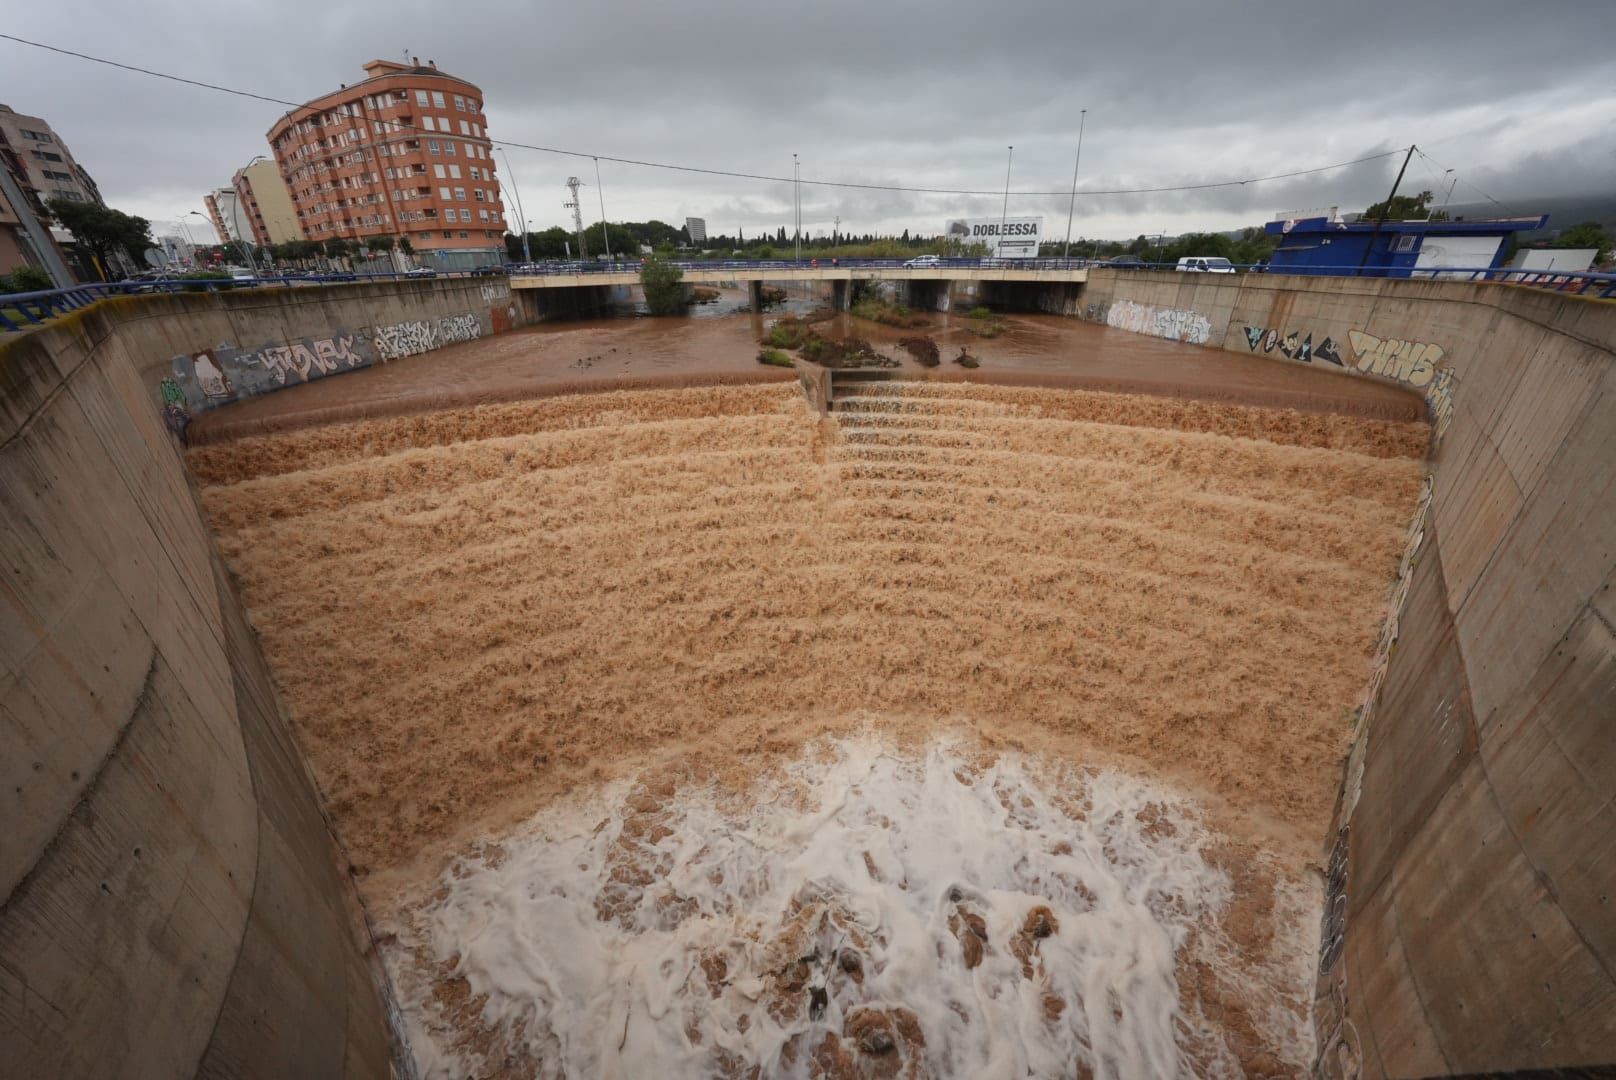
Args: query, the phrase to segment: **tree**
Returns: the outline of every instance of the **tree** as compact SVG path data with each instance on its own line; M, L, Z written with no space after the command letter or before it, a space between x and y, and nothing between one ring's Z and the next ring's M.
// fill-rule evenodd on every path
M641 270L641 282L649 312L654 315L665 315L677 313L685 307L686 299L682 282L683 272L660 255L654 255L646 260Z
M407 236L403 236L398 239L398 250L406 256L413 256L415 250L412 242Z
M73 234L76 241L105 265L114 252L122 250L138 263L143 261L145 250L157 246L151 235L149 222L143 218L126 214L100 204L53 197L46 203L51 215Z
M1594 260L1596 264L1601 264L1610 256L1612 248L1612 238L1598 221L1587 221L1560 233L1550 245L1556 248L1594 248L1598 250Z
M1364 213L1364 219L1372 221L1380 218L1384 215L1387 220L1446 220L1447 214L1441 211L1431 212L1428 208L1434 197L1429 189L1415 196L1398 196L1388 201L1384 201L1371 205Z

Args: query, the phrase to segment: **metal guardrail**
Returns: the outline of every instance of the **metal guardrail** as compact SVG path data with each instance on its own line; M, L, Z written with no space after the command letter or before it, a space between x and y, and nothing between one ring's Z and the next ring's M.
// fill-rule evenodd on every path
M1568 272L1485 267L1447 267L1420 269L1403 266L1320 266L1275 268L1267 264L1234 264L1224 273L1258 273L1294 276L1394 277L1432 280L1493 281L1603 298L1616 297L1616 274L1587 271ZM1109 260L1053 258L1023 259L981 258L942 258L916 266L915 259L838 259L782 259L670 260L672 265L686 271L869 269L982 269L1057 270L1093 269L1178 271L1177 263L1140 262L1120 263ZM642 262L624 260L584 262L555 260L505 264L505 273L515 276L568 276L637 272ZM1187 273L1207 273L1211 271L1183 271Z
M846 269L931 269L936 268L1046 270L1065 270L1084 269L1108 265L1102 260L1071 258L1008 259L982 258L939 258L916 267L916 259L835 258L812 259L771 259L669 260L670 264L682 270L703 271L778 269L783 270ZM550 260L505 264L505 272L511 275L535 276L638 272L643 260L618 260L608 261Z
M16 293L0 293L0 330L17 331L39 325L63 313L87 306L107 297L151 293L214 292L261 287L299 287L383 280L411 280L503 276L503 268L490 267L467 271L397 272L334 272L319 274L264 275L237 279L224 278L214 279L156 278L78 284L68 288Z
M216 291L269 286L294 287L351 283L364 281L481 277L500 275L530 276L635 273L642 263L628 260L579 262L561 260L521 263L465 271L401 272L338 272L323 274L268 275L241 279L201 279L163 278L80 284L69 288L0 295L0 330L18 331L110 296L162 292ZM1233 266L1235 272L1293 276L1412 277L1416 280L1492 281L1597 298L1616 298L1616 273L1566 272L1486 267L1414 269L1399 267L1316 266L1276 269L1264 264ZM1120 271L1177 270L1177 263L1119 263L1107 260L1052 258L1024 259L970 258L939 258L916 266L916 259L837 259L677 260L672 264L684 270L934 269L1001 269L1040 270L1113 269Z

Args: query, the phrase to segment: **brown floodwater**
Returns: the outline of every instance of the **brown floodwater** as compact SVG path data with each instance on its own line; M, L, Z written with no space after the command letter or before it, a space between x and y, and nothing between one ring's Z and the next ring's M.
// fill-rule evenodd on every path
M793 372L756 363L760 338L781 313L744 312L745 291L724 290L719 301L680 318L614 317L541 324L320 380L207 412L192 425L191 436L197 443L343 421L590 390L733 384L792 380ZM1105 390L1405 420L1423 417L1424 404L1416 394L1384 383L1284 361L1152 338L1058 315L1004 314L1000 337L982 338L963 314L932 313L923 327L901 330L821 309L815 317L822 333L832 337L859 336L900 357L908 375L989 383ZM945 359L940 369L923 369L895 346L898 338L918 334L934 336ZM982 366L969 372L948 362L964 345ZM794 297L786 310L807 313L814 302Z

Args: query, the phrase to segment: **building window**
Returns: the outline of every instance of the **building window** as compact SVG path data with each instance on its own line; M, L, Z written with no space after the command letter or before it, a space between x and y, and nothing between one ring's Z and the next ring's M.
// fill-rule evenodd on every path
M440 200L448 201L452 198L450 190L448 187L439 187Z
M465 111L466 105L466 101L464 97L460 95L455 95L453 100L458 111Z
M480 103L474 99L468 99L468 110L474 113L480 112Z
M427 131L436 131L434 118L430 115L423 114L420 119L420 126Z
M463 135L470 135L470 127L466 120L459 120L460 133Z
M479 124L475 123L471 124L473 135L480 138L484 134Z
M415 94L417 105L421 107L427 107L430 103L428 94L426 90L416 89Z
M466 201L465 189L462 187L455 187L454 192L455 200L462 202Z
M461 168L456 164L452 164L447 167L450 177L454 179L461 179Z
M469 232L463 230L458 233L460 239L469 239Z
M482 202L486 201L485 193L483 189L478 188L474 190L475 201Z
M446 107L444 94L440 91L432 91L433 103L435 107L442 109Z
M440 154L440 147L437 140L428 140L428 148L430 153L435 154Z
M440 163L433 165L434 174L437 179L445 179L446 175L445 166Z
M444 231L442 234L442 238L447 239L453 239L453 234L449 231Z
M451 141L445 141L444 145L445 153L450 156L456 156L456 144Z

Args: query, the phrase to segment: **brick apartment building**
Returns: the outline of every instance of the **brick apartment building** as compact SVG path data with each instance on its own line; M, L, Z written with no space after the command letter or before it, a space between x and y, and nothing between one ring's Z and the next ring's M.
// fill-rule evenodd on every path
M413 59L412 64L375 60L364 65L367 79L313 100L279 119L267 136L292 199L303 238L313 241L405 236L423 262L446 270L503 262L505 222L479 87Z

